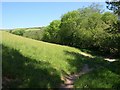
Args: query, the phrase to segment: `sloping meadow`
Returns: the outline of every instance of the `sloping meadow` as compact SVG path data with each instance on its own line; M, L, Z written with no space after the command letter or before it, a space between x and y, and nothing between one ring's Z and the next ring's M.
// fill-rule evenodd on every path
M106 61L102 57L92 56L92 58L89 54L85 54L78 49L71 47L44 42L31 39L11 34L7 32L1 31L2 33L2 77L2 82L3 88L53 88L58 88L63 81L62 82L61 77L65 74L71 74L79 72L85 64L88 64L90 68L94 68L94 71L80 77L75 83L75 87L84 88L111 88L113 87L118 88L120 80L120 75L119 68L120 64L119 61L113 62L115 63ZM97 85L96 82L100 82Z
M66 53L67 52L76 52L76 53L80 52L80 50L66 46L57 45L35 40L30 39L19 36L14 35L6 32L2 32L3 39L2 42L2 56L3 60L2 62L3 66L3 80L6 81L4 79L9 78L11 82L12 83L7 82L3 82L4 85L8 84L6 85L9 87L48 87L46 88L53 87L58 87L61 81L60 76L61 78L62 73L61 72L63 71L67 73L77 72L77 68L76 65L75 65L71 67L71 65L69 62L69 60L74 61L75 59L75 57ZM82 65L83 64L79 64L80 68ZM75 64L77 64L76 62Z

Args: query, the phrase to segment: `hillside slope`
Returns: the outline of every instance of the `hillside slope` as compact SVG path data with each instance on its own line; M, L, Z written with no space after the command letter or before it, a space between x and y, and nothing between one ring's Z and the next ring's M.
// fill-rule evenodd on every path
M11 34L6 32L2 32L3 39L2 43L4 47L5 46L13 49L16 50L24 56L27 57L34 59L37 61L41 61L48 62L54 67L58 70L62 70L62 69L69 73L70 73L69 68L69 62L68 64L69 59L73 59L75 58L71 55L68 54L73 52L78 53L81 51L80 50L66 46L65 46L54 44L49 43L35 40L26 38L19 36Z
M22 82L19 84L17 84L21 86L17 86L13 85L13 87L56 87L57 83L61 81L60 78L60 77L62 73L60 72L71 73L76 72L79 67L79 70L82 65L82 64L77 61L75 61L75 55L80 52L80 50L66 46L57 45L35 40L30 39L15 35L6 32L2 32L2 49L3 49L2 53L3 59L3 76L12 77L16 78L16 80L19 76L24 82L20 81ZM38 79L39 81L39 83L35 83ZM29 85L28 81L32 83ZM52 83L54 85L48 85ZM36 77L33 78L33 75L34 76ZM54 76L55 73L55 78ZM42 83L41 81L42 78ZM80 62L80 60L78 61ZM32 80L31 79L32 76ZM29 70L26 70L27 69Z
M120 78L120 74L119 69L120 63L118 62L113 63L111 62L105 61L103 58L95 56L82 52L78 49L66 46L59 45L35 40L15 35L11 34L7 32L1 31L2 33L2 56L3 62L2 60L2 65L3 73L2 71L3 77L3 87L21 87L19 88L26 87L35 87L39 88L41 87L46 88L50 88L59 87L59 85L63 82L60 78L66 74L72 74L80 71L84 65L84 64L88 64L91 67L98 71L95 71L91 72L90 75L88 74L78 79L75 84L75 87L84 88L111 88L116 85L119 86ZM93 75L94 73L95 80L91 79L91 75ZM96 82L98 82L98 80L100 85L96 86ZM106 71L107 72L109 73L109 77L107 79L107 75ZM113 79L116 79L116 82L112 82ZM85 87L87 83L88 87ZM99 77L101 79L96 79ZM103 72L104 70L105 68L105 72ZM103 74L100 73L102 72ZM105 81L103 80L106 79Z

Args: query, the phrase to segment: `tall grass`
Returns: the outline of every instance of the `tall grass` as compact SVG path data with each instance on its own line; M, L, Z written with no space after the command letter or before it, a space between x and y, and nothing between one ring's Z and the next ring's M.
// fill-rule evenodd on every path
M3 41L2 43L3 45L16 50L24 56L27 57L29 57L38 61L42 61L41 60L45 62L49 62L52 66L58 70L64 70L69 73L70 73L69 68L68 70L69 66L68 59L70 59L75 58L71 55L66 55L66 51L79 53L80 51L80 50L66 46L63 46L55 44L48 43L44 42L31 39L26 38L19 36L14 35L6 32L2 32L3 37ZM71 66L70 68L72 68Z
M9 85L7 86L12 87L48 87L46 88L53 87L58 87L61 81L60 77L61 77L63 71L67 73L69 73L76 72L78 67L76 67L76 64L78 64L79 68L79 70L82 66L82 64L75 62L74 65L71 65L70 62L74 62L75 61L75 57L72 55L66 53L68 52L72 52L79 53L80 51L80 50L66 46L57 45L35 40L30 39L15 35L11 34L7 32L2 31L2 37L3 35L2 44L3 48L2 52L3 60L3 76L8 77L10 76L16 80L18 79L19 84L15 83L18 81L15 81ZM81 62L80 58L79 61L80 62ZM53 76L52 74L53 72Z
M17 87L24 88L22 87L42 88L52 88L59 87L60 83L62 82L60 77L66 73L68 74L75 73L81 70L84 64L88 64L91 67L96 69L92 72L82 76L76 81L74 86L76 87L83 88L119 88L120 80L120 70L119 72L120 65L120 61L112 62L105 61L104 58L95 56L91 58L90 55L82 54L80 50L72 47L65 46L54 44L49 43L35 40L19 36L8 33L9 32L0 31L1 34L2 32L2 65L3 73L2 71L3 77L3 86L6 87Z

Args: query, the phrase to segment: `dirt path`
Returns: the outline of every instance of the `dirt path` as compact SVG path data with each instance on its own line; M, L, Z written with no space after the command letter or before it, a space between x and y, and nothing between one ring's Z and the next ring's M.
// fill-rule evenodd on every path
M96 57L88 53L83 52L79 52L81 55L86 56L90 58L93 58ZM106 60L110 62L112 62L117 61L117 59L105 58L104 56L104 60Z
M88 64L85 64L80 72L75 74L69 75L67 74L61 78L61 79L65 82L60 85L60 90L66 89L70 88L68 89L72 89L74 84L75 80L80 77L80 76L89 72L94 69L89 68ZM80 52L80 54L86 56L90 58L94 58L95 57L90 54L82 52ZM106 60L110 62L112 62L116 61L116 59L104 58L104 60Z
M78 73L70 75L65 75L67 76L62 77L62 80L64 80L64 83L62 85L61 83L60 90L70 88L68 89L72 89L74 84L75 80L82 75L87 73L91 71L92 69L89 68L87 64L85 64L81 71Z

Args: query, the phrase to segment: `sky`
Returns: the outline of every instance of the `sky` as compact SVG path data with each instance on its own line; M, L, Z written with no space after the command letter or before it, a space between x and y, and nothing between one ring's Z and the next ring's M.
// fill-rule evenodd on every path
M67 13L69 11L76 10L83 7L83 6L86 7L92 4L94 2L2 2L2 26L0 26L0 28L7 29L19 28L34 27L38 27L45 26L49 25L50 22L57 19L59 20L63 14ZM102 5L106 12L107 11L109 10L107 9L106 8L106 3L104 2L96 2Z

